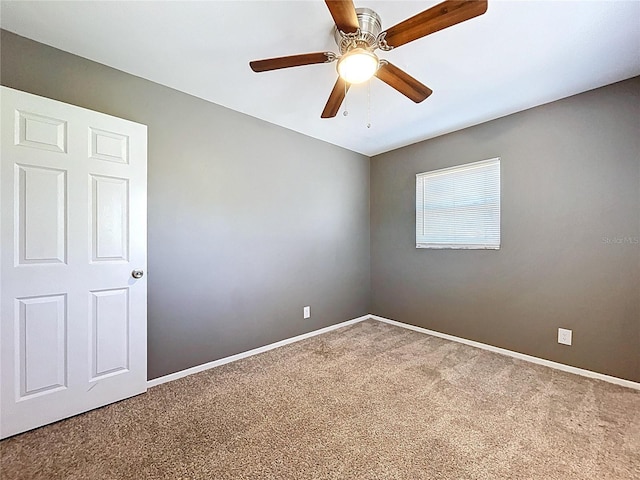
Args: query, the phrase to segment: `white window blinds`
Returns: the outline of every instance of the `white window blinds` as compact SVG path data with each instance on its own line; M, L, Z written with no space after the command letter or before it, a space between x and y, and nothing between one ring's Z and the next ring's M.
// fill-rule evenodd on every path
M424 173L416 174L416 248L500 249L500 157L488 160Z

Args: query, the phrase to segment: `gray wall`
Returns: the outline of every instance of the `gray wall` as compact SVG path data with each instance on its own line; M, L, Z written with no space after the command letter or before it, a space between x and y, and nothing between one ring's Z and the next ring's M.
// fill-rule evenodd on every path
M369 158L290 131L105 66L3 31L1 39L1 84L148 125L149 143L148 172L148 366L150 379L366 314L370 306L369 189ZM311 320L302 320L302 307L311 305Z
M372 313L400 321L583 368L640 382L640 77L625 81L374 157L371 162ZM427 250L415 248L415 173L491 158L502 157L502 248L498 251ZM573 347L557 344L557 327L573 329Z

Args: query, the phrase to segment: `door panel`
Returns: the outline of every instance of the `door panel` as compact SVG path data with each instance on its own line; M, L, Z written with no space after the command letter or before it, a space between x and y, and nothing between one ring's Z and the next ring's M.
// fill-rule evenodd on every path
M48 117L32 113L16 110L15 114L16 118L16 144L50 151L66 153L67 138L66 121Z
M16 165L16 171L17 186L15 203L18 209L17 221L18 245L18 264L59 263L66 263L66 226L67 222L66 197L66 172L62 170L24 165Z
M53 295L18 299L17 311L19 324L16 351L18 355L18 364L20 383L19 399L24 399L31 395L65 388L67 383L66 345L66 295Z
M129 288L107 290L91 292L92 296L92 356L92 381L98 379L103 376L127 371L129 367L128 353L129 337Z
M91 175L92 185L92 217L91 221L92 229L92 261L128 260L128 233L129 217L128 192L129 188L128 179Z
M108 132L92 128L90 129L91 137L91 147L90 158L115 162L128 164L128 149L129 137L115 132Z
M135 279L130 275L133 269L146 269L146 126L0 86L1 101L0 220L0 438L6 437L146 391L146 277Z

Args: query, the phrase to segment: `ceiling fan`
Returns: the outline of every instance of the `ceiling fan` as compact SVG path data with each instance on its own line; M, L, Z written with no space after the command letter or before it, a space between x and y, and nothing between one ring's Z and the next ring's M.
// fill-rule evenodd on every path
M320 118L330 118L335 117L351 84L361 83L375 76L416 103L422 102L432 93L431 89L389 62L379 58L373 51L377 49L388 51L425 36L483 14L487 11L487 0L447 0L428 9L386 30L381 32L381 20L377 13L367 8L355 8L352 0L324 0L335 22L334 35L340 54L329 52L310 53L252 61L249 66L255 73L285 68L338 61L337 70L339 75Z

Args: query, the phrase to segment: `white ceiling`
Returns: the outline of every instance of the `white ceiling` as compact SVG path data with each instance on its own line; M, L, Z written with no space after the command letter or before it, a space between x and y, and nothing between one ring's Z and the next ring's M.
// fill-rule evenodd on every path
M415 104L375 78L370 84L371 128L367 128L368 84L352 87L345 102L350 115L330 119L319 118L336 78L335 63L308 66L255 74L247 66L250 60L301 53L337 50L332 36L332 19L323 1L149 1L145 2L93 1L18 2L1 0L1 25L4 29L185 92L229 108L369 156L423 140L640 74L640 1L512 1L491 0L486 14L380 55L432 88L435 93L421 104ZM433 1L354 0L356 7L369 7L379 13L385 29L439 2Z

